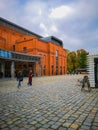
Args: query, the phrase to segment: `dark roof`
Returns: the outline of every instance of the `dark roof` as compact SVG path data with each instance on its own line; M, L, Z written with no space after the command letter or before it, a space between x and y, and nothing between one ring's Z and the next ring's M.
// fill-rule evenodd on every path
M0 17L0 25L10 28L18 32L20 32L26 35L28 35L32 36L32 35L36 36L40 39L46 42L51 42L56 44L62 47L63 47L63 43L62 40L59 39L54 36L44 37L43 37L39 35L24 28L18 25L16 25L16 24L9 21L5 19Z
M18 25L16 25L16 24L9 21L5 19L0 17L0 25L2 25L6 27L8 27L12 29L27 35L32 35L36 36L40 38L41 38L43 37L39 35L24 28Z
M53 36L48 36L50 37L46 37L40 38L40 39L46 42L50 42L54 43L63 47L63 43L62 40L59 39Z

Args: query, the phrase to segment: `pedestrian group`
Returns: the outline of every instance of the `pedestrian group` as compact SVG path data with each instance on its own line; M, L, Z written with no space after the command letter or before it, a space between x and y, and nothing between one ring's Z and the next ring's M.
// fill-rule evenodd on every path
M86 85L88 88L88 92L92 91L91 90L89 79L87 75L85 75L81 81L82 84L81 91L86 90L84 89ZM23 76L22 71L19 71L17 75L17 80L18 82L17 87L20 88L21 87L21 83L23 80ZM27 84L28 86L32 86L32 77L33 75L32 70L30 70L28 76L28 83Z
M22 71L19 71L16 76L17 76L17 82L18 80L17 87L18 88L22 87L21 86L21 82L23 81L23 76ZM30 86L32 86L32 77L33 75L32 70L30 70L28 76L28 81L27 85Z

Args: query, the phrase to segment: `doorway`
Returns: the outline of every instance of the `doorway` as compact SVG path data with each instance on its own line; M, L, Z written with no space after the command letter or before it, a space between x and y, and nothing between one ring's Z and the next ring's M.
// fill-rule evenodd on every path
M94 59L95 67L95 87L98 88L98 58L96 58Z

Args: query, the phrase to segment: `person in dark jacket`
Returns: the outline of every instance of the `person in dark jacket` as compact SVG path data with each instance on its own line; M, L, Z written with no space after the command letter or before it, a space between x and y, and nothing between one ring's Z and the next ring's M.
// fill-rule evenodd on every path
M33 74L31 69L28 76L28 86L32 86L32 76Z
M19 71L17 75L17 79L18 83L17 87L20 88L21 86L21 81L23 81L23 76L21 71Z
M90 93L91 89L90 84L88 76L84 76L82 86L81 91L83 91L86 84L87 84L88 90Z

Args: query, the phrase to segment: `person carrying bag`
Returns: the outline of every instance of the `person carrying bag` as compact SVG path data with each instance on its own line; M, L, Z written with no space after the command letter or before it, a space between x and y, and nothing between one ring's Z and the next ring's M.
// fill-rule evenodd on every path
M23 80L23 75L21 71L19 71L17 75L17 79L18 83L17 87L20 88L21 87L21 83Z

